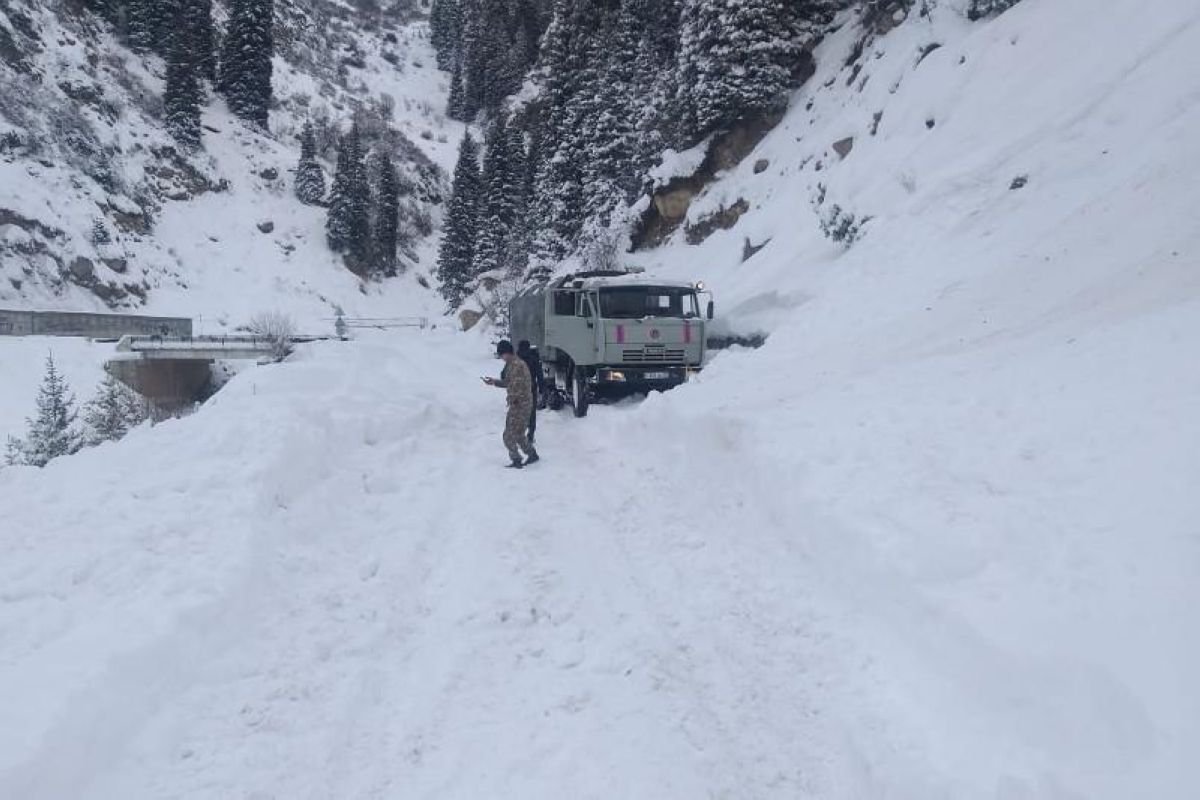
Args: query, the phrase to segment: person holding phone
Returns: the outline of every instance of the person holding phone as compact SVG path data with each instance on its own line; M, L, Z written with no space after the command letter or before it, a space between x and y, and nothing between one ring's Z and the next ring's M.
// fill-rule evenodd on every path
M538 454L528 439L527 431L533 404L533 384L531 374L525 362L516 356L512 343L506 339L497 344L497 354L505 363L500 379L487 377L481 378L485 384L507 390L507 410L503 441L510 457L509 468L521 469L540 460Z

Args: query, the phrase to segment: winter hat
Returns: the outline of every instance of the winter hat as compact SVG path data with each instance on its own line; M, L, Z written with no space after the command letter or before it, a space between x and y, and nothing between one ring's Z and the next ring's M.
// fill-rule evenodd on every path
M526 353L530 352L531 348L530 342L527 340L521 340L518 344L517 349L518 353Z
M515 353L512 343L507 340L501 340L497 345L496 352L498 356Z

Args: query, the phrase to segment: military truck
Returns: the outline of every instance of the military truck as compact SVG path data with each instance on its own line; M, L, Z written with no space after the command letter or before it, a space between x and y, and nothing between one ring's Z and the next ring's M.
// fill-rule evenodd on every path
M592 400L669 389L688 380L702 368L706 347L706 321L713 318L713 302L701 283L691 284L654 281L627 272L605 271L577 273L556 279L545 287L526 290L510 302L510 325L513 341L527 340L541 352L545 383L545 402L556 410L569 402L578 418L585 416ZM699 297L709 297L702 317Z

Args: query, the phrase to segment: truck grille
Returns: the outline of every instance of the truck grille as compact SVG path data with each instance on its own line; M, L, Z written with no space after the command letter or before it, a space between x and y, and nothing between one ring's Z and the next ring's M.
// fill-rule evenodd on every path
M685 349L671 349L661 346L646 346L645 348L627 349L623 350L623 362L628 363L660 363L683 362L685 357Z

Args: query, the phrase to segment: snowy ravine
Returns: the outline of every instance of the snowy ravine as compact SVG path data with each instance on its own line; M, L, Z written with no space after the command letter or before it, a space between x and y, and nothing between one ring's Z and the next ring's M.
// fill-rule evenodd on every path
M1026 0L998 18L971 26L947 3L873 41L851 86L844 66L859 34L849 24L820 45L817 75L794 96L790 113L750 156L694 200L692 220L744 198L748 212L695 247L675 239L633 258L659 274L713 285L721 327L770 335L762 349L721 351L696 382L638 403L594 407L586 420L545 413L538 426L543 462L521 473L503 469L503 395L477 379L496 372L488 333L407 330L305 346L287 363L245 370L198 412L37 469L0 469L0 798L35 800L141 798L522 798L921 800L1191 800L1200 794L1194 756L1200 752L1200 227L1200 10L1189 0L1107 2ZM0 346L0 407L23 414L49 341L28 340ZM873 218L850 251L822 239L811 204L818 181L832 202ZM62 343L54 348L72 381L96 378L98 345ZM211 316L225 304L217 272L195 295ZM322 305L304 299L296 313L306 324L324 323ZM857 142L844 160L826 151L848 135ZM258 292L233 301L239 311L257 308ZM743 262L744 240L765 247Z

